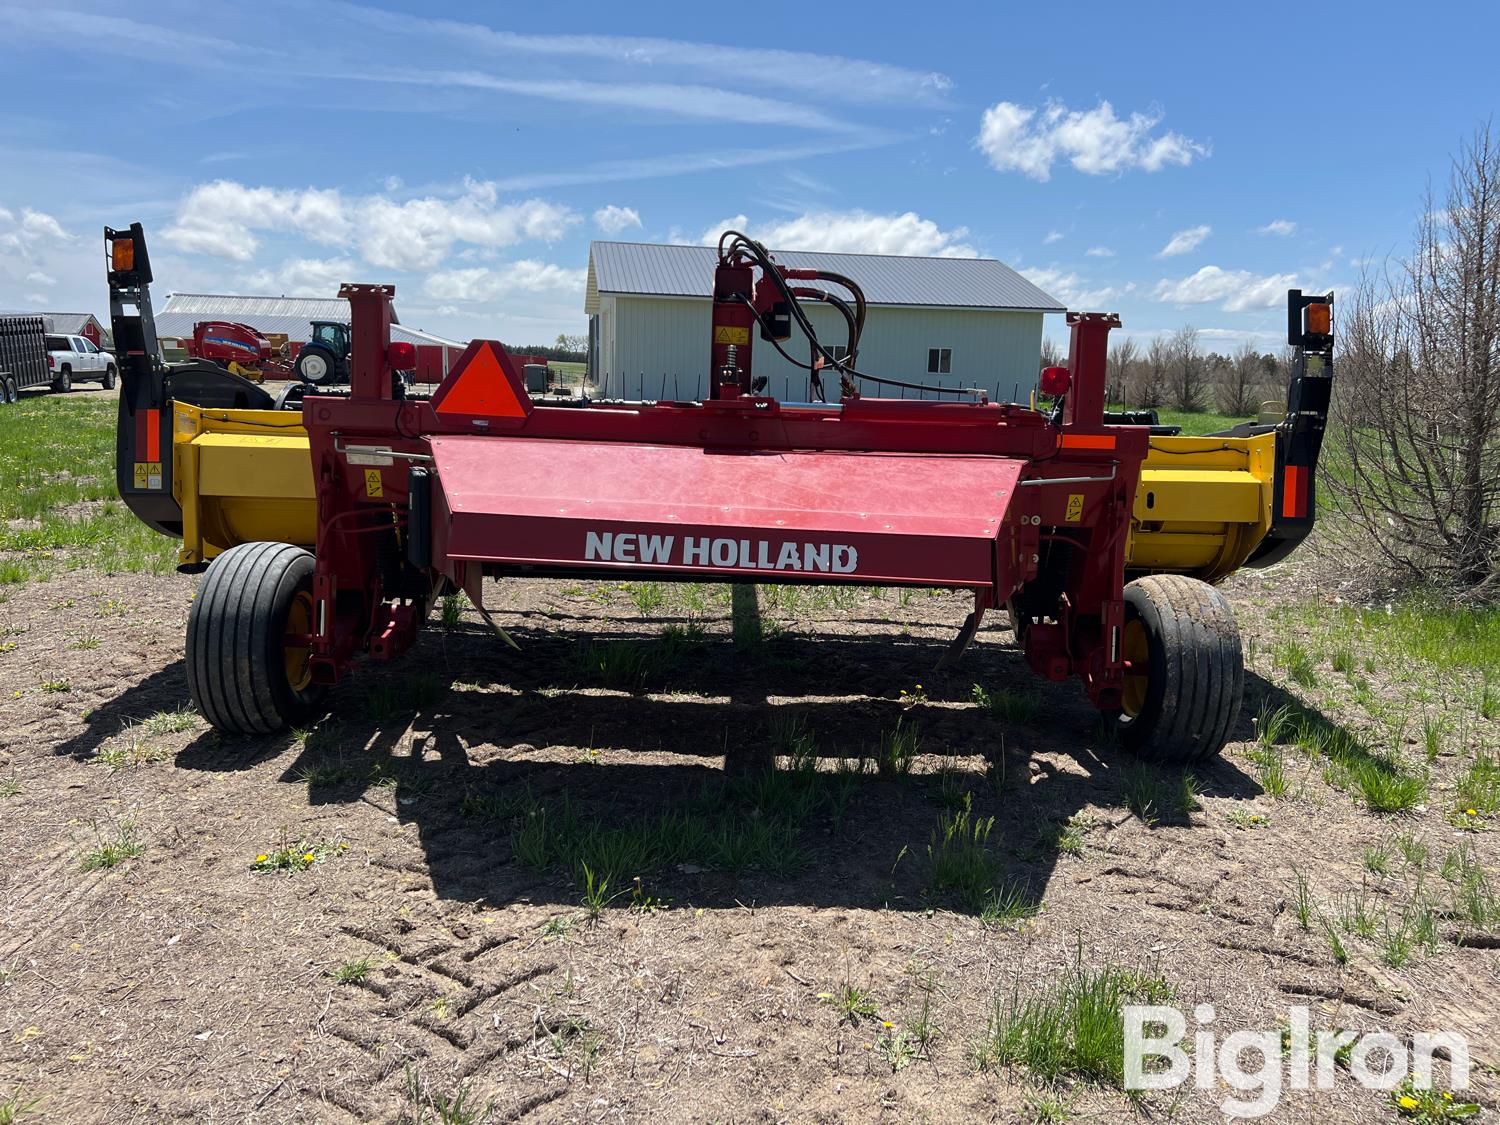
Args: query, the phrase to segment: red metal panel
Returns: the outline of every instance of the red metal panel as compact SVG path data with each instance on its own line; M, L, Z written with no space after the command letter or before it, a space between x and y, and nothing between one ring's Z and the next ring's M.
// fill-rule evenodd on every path
M430 438L443 506L452 516L442 545L451 559L620 571L680 572L704 577L931 584L990 589L996 582L995 544L1026 461L1010 458L849 452L722 450L660 445L452 436Z

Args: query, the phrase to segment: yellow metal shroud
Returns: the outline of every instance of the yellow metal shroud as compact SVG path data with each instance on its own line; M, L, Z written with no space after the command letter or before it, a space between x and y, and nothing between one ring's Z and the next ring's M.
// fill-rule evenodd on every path
M204 410L182 402L173 404L174 493L183 513L182 565L199 564L242 542L263 540L287 542L311 548L315 541L316 509L308 441L297 414L284 411ZM1128 557L1131 570L1184 573L1215 582L1241 566L1270 529L1275 465L1274 433L1248 437L1153 437L1137 491Z

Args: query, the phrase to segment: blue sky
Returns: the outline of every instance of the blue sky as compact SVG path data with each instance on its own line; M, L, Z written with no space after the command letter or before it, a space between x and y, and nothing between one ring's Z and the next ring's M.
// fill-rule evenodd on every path
M1442 187L1450 152L1498 107L1500 84L1488 67L1464 64L1462 46L1500 36L1500 4L1458 3L1420 10L1397 4L725 5L310 3L0 3L7 111L0 118L0 307L104 311L100 228L142 219L151 235L159 290L332 294L340 280L394 281L404 322L463 339L485 335L521 345L583 330L583 275L590 238L700 241L732 220L776 247L994 256L1019 269L1074 308L1119 310L1132 335L1198 326L1208 347L1276 346L1286 287L1343 287L1405 246L1429 181Z

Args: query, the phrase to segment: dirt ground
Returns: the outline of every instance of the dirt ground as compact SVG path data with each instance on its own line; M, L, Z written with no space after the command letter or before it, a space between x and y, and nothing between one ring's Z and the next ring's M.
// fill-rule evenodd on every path
M1116 1091L1082 1084L1049 1093L1023 1070L974 1064L995 1002L1062 978L1078 963L1146 968L1169 981L1180 1007L1212 1002L1217 1033L1285 1024L1288 1004L1310 1004L1314 1028L1463 1031L1475 1052L1472 1095L1491 1117L1500 1098L1500 959L1495 948L1451 942L1394 970L1359 942L1341 966L1318 927L1303 931L1293 909L1297 869L1324 903L1355 887L1389 894L1361 865L1361 848L1410 830L1439 854L1463 841L1495 871L1494 833L1458 833L1435 808L1395 819L1367 813L1310 767L1297 797L1273 801L1249 761L1253 715L1285 696L1270 661L1266 605L1283 583L1249 571L1228 585L1247 636L1261 635L1235 745L1197 773L1198 808L1146 821L1124 807L1124 756L1105 745L1079 686L1035 681L1002 625L987 627L956 670L931 671L967 608L957 594L802 599L779 634L748 653L736 651L722 600L702 618L708 636L672 674L672 691L615 691L590 684L578 657L590 638L653 638L681 615L670 602L646 621L624 589L520 580L492 587L492 607L521 650L504 648L470 609L448 630L434 623L415 652L389 667L363 666L331 695L331 717L312 732L257 740L220 740L198 718L171 718L188 703L182 640L196 579L80 574L18 588L0 607L0 811L0 1093L41 1099L24 1119L73 1122L412 1121L435 1092L466 1092L473 1121L1011 1121L1046 1116L1051 1099L1073 1119L1218 1121L1224 1089L1153 1095L1136 1106ZM802 715L826 767L869 753L898 721L920 727L923 753L911 778L861 774L837 823L815 816L799 839L807 860L779 876L685 862L643 875L647 909L627 889L591 921L578 879L521 862L514 822L490 813L520 794L624 825L700 801L706 782L764 750L777 713ZM1040 909L1029 919L992 926L933 891L926 854L938 818L962 792L986 818L1007 880ZM1394 1121L1388 1096L1360 1089L1342 1068L1331 1091L1288 1093L1271 1121ZM1039 714L1010 724L973 705L973 684L1037 690ZM937 1033L907 1066L892 1065L888 1040L926 1010ZM84 869L91 851L126 839L141 849L113 867ZM252 870L281 847L315 856L306 870ZM835 1000L846 986L868 991L874 1014L845 1016ZM331 970L369 960L362 980L336 984Z

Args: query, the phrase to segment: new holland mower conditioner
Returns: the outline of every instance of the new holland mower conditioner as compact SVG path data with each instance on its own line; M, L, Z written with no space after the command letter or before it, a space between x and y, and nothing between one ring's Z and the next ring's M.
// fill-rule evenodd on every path
M210 363L163 364L151 314L149 253L141 225L107 232L112 324L123 376L117 448L119 493L142 521L182 541L181 565L207 568L189 620L185 659L194 703L223 732L268 733L315 718L327 688L349 674L360 657L391 661L411 647L440 596L461 590L483 610L483 578L508 576L937 587L971 591L974 606L945 660L958 657L990 609L1005 609L1030 668L1053 681L1075 677L1130 750L1159 761L1192 762L1218 753L1237 721L1244 676L1240 638L1227 600L1211 585L1242 566L1264 566L1285 556L1309 533L1315 514L1314 480L1332 381L1332 297L1289 293L1289 340L1295 352L1285 418L1201 438L1171 435L1105 409L1105 359L1115 314L1071 312L1068 364L1041 372L1042 409L858 369L866 302L855 278L781 266L765 247L732 230L721 238L704 338L711 388L704 401L534 400L501 344L476 340L429 396L396 374L411 367L410 345L391 342L392 286L344 284L351 311L348 387L310 388L295 409L281 409L265 390ZM766 394L753 366L757 337L807 372L809 403L788 404ZM803 304L830 303L848 327L838 351L817 337ZM866 396L869 385L942 394L919 399Z

